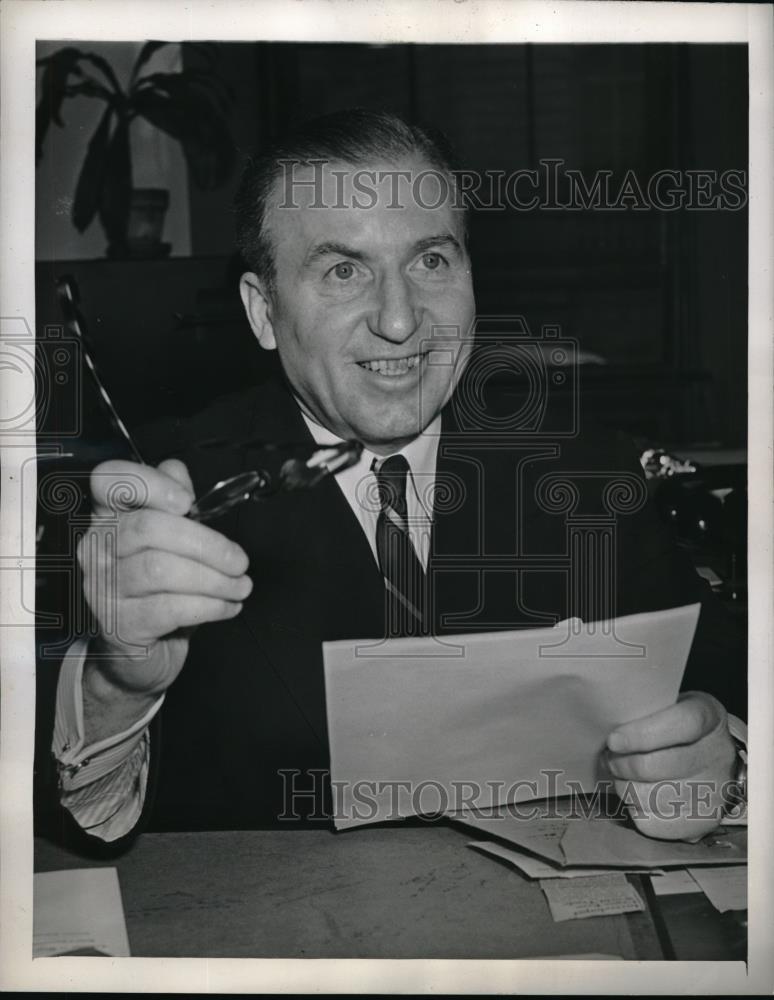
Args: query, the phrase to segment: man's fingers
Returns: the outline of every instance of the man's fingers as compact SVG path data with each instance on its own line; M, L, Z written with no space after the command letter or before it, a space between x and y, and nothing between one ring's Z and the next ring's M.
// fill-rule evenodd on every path
M158 466L158 470L163 472L172 478L184 488L184 490L190 494L192 501L195 497L194 486L187 468L185 464L181 461L173 458L162 461Z
M210 527L195 521L159 511L143 509L122 516L118 532L118 557L122 558L147 549L160 549L202 563L230 576L241 576L246 572L249 563L247 555L241 547Z
M713 730L724 717L720 704L705 694L692 693L685 695L674 705L648 716L619 726L607 739L608 748L615 753L642 753L695 742Z
M666 840L684 840L695 841L717 827L722 815L723 802L719 793L712 793L711 788L704 790L700 799L677 780L667 780L662 783L640 783L629 780L615 781L615 791L627 802L629 815L640 832L650 837Z
M164 471L132 462L114 460L99 464L89 477L94 508L96 514L118 511L125 511L140 508L150 508L179 515L185 515L193 503L193 491L188 485L182 485L176 478ZM177 463L175 470L179 476L182 463Z
M704 743L699 743L686 746L673 747L648 753L628 754L616 754L608 751L605 756L606 761L612 775L618 779L649 783L678 779L689 778L700 773L705 767Z
M180 629L198 626L202 624L236 617L242 609L242 603L197 595L163 594L126 601L118 623L118 637L125 642L154 641Z
M194 594L234 601L243 601L249 594L252 588L252 582L248 576L230 576L195 560L157 549L145 549L120 561L120 586L124 596L135 597L166 593L183 594Z

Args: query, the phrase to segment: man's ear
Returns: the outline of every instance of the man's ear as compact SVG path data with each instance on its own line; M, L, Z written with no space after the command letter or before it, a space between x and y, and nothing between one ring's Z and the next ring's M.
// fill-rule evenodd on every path
M261 347L267 350L275 350L277 345L273 327L271 302L264 285L257 275L251 272L246 272L240 279L240 294L246 314L253 332Z

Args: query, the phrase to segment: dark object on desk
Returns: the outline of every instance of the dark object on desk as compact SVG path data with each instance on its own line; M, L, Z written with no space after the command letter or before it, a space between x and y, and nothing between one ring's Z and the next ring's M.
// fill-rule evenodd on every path
M642 454L641 459L655 503L664 521L671 525L680 541L689 551L694 563L703 575L714 582L713 587L720 596L732 602L744 602L746 595L747 497L747 466L745 453L684 448L677 450L648 449Z
M747 911L731 911L719 914L703 893L674 894L655 897L650 890L646 889L649 906L667 959L699 961L747 961ZM645 885L650 880L642 880Z

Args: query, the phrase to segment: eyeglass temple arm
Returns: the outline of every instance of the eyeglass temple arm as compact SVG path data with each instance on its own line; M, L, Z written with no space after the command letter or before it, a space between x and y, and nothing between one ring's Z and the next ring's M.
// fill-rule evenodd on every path
M136 461L141 464L147 464L125 424L120 417L98 373L89 349L85 320L78 305L79 295L75 279L68 275L58 278L56 282L57 293L66 324L70 333L78 340L88 370L110 417L129 446Z

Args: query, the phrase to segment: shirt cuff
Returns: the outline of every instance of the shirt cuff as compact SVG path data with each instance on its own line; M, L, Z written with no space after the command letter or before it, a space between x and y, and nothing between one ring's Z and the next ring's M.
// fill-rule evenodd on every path
M150 722L163 704L163 693L144 715L130 727L123 731L84 747L82 675L88 649L88 640L82 638L75 641L64 656L58 682L54 734L52 750L59 766L62 791L76 790L101 778L126 762L141 741Z
M142 734L136 748L122 765L79 789L61 791L61 804L68 810L80 827L91 835L106 842L112 842L130 833L136 824L141 814L145 797L149 767L149 738L147 728Z

